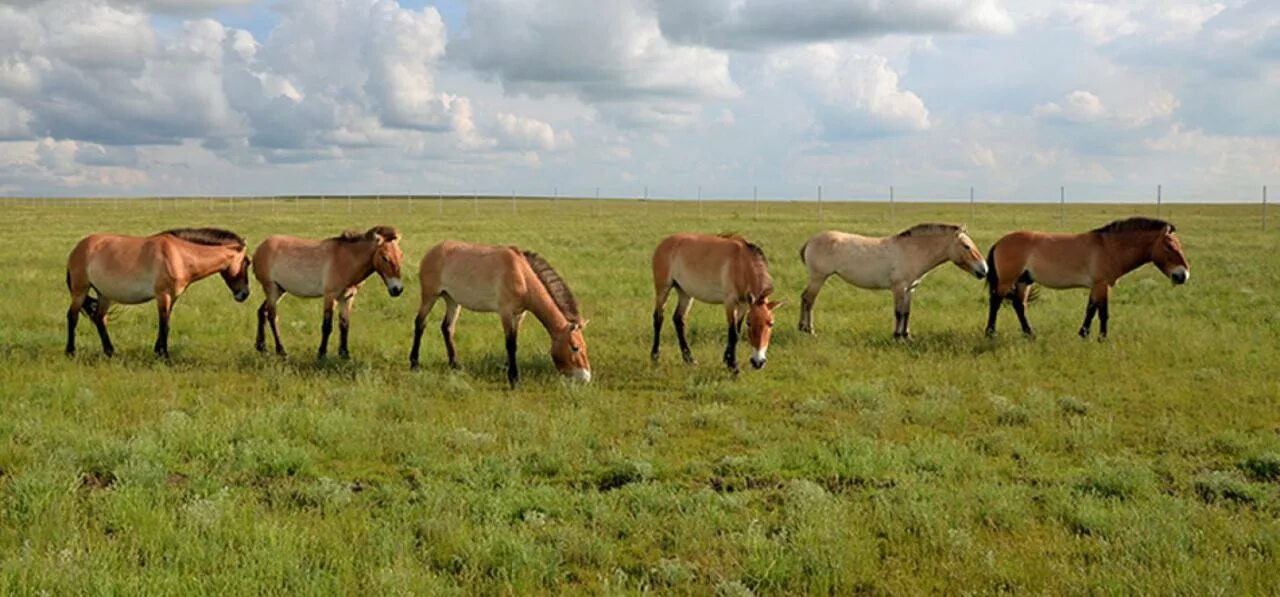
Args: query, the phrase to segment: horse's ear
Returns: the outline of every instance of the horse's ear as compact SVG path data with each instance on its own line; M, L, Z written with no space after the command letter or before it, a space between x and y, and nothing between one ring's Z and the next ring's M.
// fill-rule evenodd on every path
M759 298L754 301L759 303L764 304L766 300L773 292L773 288L770 287L765 289Z
M1163 229L1163 234L1166 235L1170 234L1174 232L1174 227L1170 224L1166 224Z
M766 303L766 307L771 311L785 304L787 302L785 299L778 301L771 301Z
M578 322L578 325L580 329L585 328L590 321L589 319L585 319Z

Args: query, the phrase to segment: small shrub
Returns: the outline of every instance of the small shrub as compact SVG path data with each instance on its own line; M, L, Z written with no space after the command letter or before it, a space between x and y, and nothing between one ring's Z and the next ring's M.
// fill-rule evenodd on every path
M1269 452L1247 458L1241 462L1240 467L1252 478L1259 481L1280 481L1280 453Z
M602 491L608 491L622 487L629 484L644 481L651 477L652 467L648 463L628 460L618 460L608 464L596 475L596 487Z
M1194 483L1195 492L1205 503L1230 502L1245 504L1252 504L1258 500L1257 491L1246 482L1229 473L1219 471L1215 471L1198 476Z

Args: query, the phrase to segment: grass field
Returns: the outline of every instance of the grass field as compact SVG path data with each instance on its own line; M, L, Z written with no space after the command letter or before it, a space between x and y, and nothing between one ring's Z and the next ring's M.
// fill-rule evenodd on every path
M984 252L1001 234L1015 229L1084 230L1153 206L1070 206L1064 227L1055 206L942 205L887 205L827 204L821 225L811 204L722 204L562 201L458 201L413 202L315 201L246 204L148 201L5 204L0 269L0 593L370 593L473 592L880 593L961 592L1255 594L1280 592L1280 309L1280 233L1260 230L1256 207L1165 205L1163 214L1177 224L1195 275L1177 289L1149 266L1123 279L1112 296L1111 338L1105 343L1076 337L1087 293L1045 291L1028 312L1039 338L1021 339L1011 309L1002 312L1000 337L986 340L983 284L949 264L932 273L915 295L910 344L892 342L892 298L830 281L817 305L815 338L795 331L804 273L796 253L804 239L826 227L885 234L921 221L963 221ZM154 360L155 307L123 307L112 322L117 358L104 359L91 325L81 323L78 357L64 358L65 258L75 241L92 230L143 234L174 226L213 225L234 229L255 244L270 233L322 236L381 223L397 225L403 234L409 292L393 300L375 278L365 285L353 315L350 362L316 363L321 304L290 297L281 302L281 330L291 354L285 361L252 350L259 289L239 305L216 277L193 286L174 308L171 364ZM596 381L587 387L561 382L546 354L547 336L530 317L520 341L521 388L506 390L501 326L494 315L463 313L457 329L462 373L448 372L434 312L424 340L422 372L409 372L406 362L418 294L415 265L427 248L445 238L517 244L543 253L571 283L591 324L585 331ZM730 379L718 361L724 336L720 306L694 306L691 342L701 364L684 366L668 324L661 364L649 362L652 248L663 235L680 230L737 231L757 240L769 255L782 306L767 368Z

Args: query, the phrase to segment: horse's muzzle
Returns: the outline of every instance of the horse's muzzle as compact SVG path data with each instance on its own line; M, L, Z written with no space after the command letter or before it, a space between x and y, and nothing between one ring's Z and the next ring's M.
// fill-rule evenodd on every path
M386 281L389 294L393 297L398 297L404 292L404 286L399 278L393 278Z
M249 298L250 292L247 288L243 290L239 290L234 293L234 299L238 302L243 302Z
M1183 268L1179 268L1170 273L1170 278L1175 285L1180 285L1186 283L1189 278L1189 270Z
M988 265L984 262L973 268L972 272L976 278L981 279L985 279L988 273Z

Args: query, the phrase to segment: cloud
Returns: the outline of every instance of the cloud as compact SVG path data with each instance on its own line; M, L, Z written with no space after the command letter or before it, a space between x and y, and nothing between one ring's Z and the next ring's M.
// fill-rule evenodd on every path
M1170 93L1162 89L1146 89L1128 93L1116 88L1115 93L1123 98L1111 109L1096 95L1088 91L1078 90L1069 93L1059 102L1050 102L1038 105L1032 111L1032 115L1043 120L1082 124L1089 123L1101 123L1126 128L1143 127L1153 122L1169 119L1178 105L1178 100Z
M536 119L502 113L497 115L497 130L498 136L504 146L513 148L552 151L567 149L573 145L573 137L565 131L557 133L550 124Z
M807 46L781 51L770 56L766 69L785 84L795 85L809 94L818 106L818 120L824 136L831 139L855 137L872 137L881 135L924 131L930 127L929 112L922 100L912 92L901 88L898 74L888 66L888 60L881 56L865 54L855 47L833 44L812 44Z
M986 33L1010 33L1015 29L1012 17L993 0L907 0L888 2L877 0L656 0L662 31L673 40L684 43L751 51L770 46L844 40L892 34L963 32Z
M468 8L469 37L458 45L472 68L499 81L507 92L539 97L561 95L574 96L601 109L603 115L625 126L680 126L696 121L697 103L709 99L731 99L741 94L729 73L729 58L724 52L696 46L674 44L663 36L656 15L647 3L636 0L605 0L600 2L507 0L475 0Z

